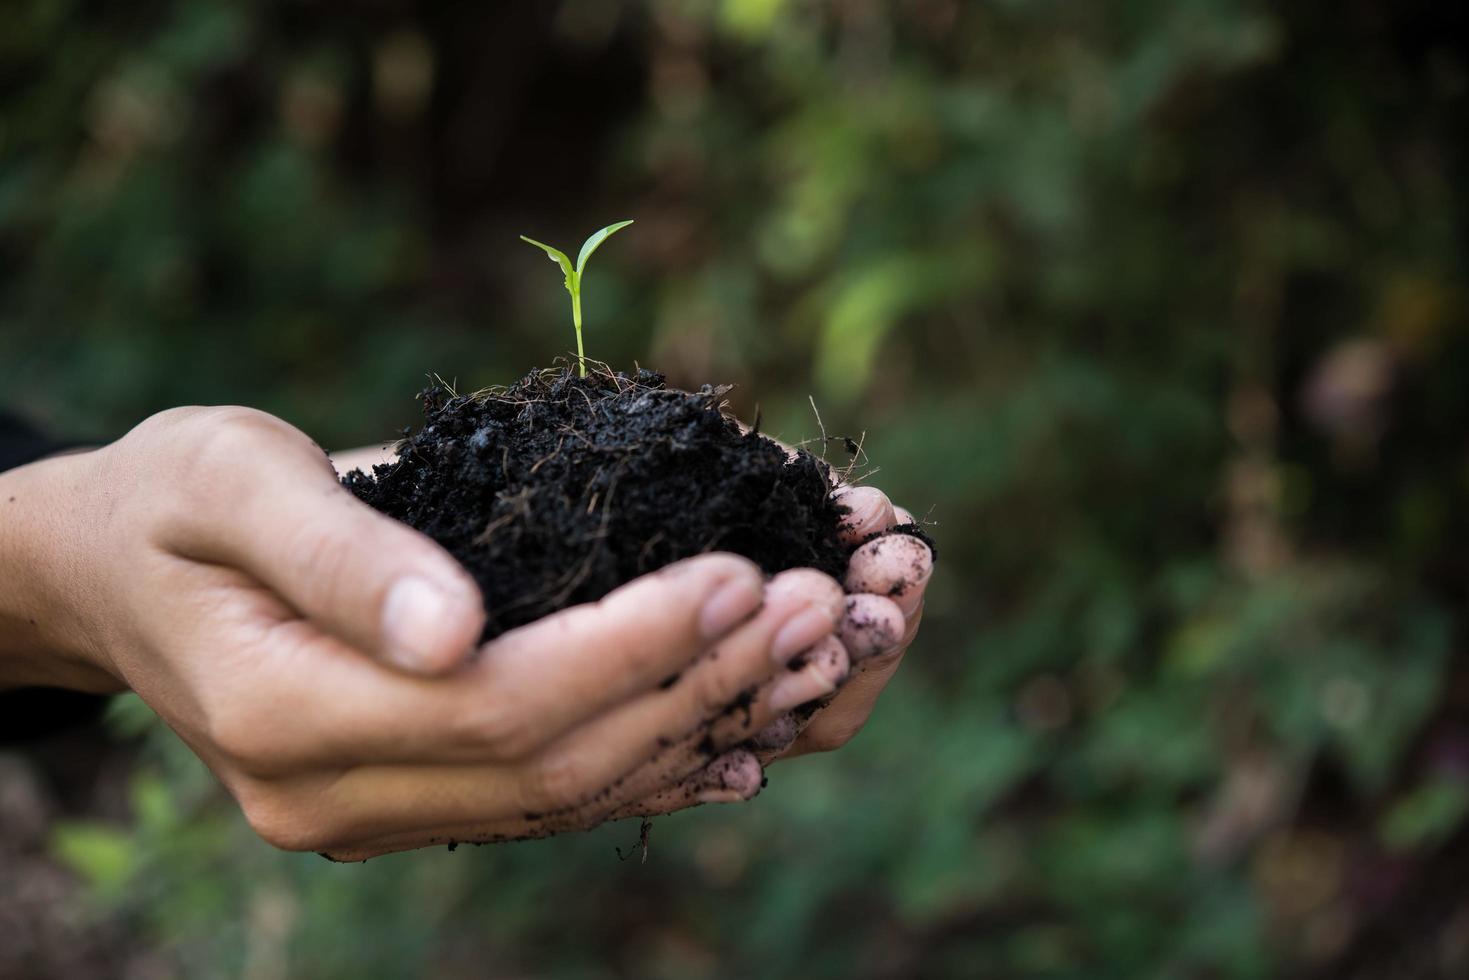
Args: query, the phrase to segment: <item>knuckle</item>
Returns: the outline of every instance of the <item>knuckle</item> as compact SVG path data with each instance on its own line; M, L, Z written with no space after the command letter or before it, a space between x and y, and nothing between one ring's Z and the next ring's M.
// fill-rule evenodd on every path
M461 712L456 720L454 736L456 742L474 754L494 760L509 760L525 757L539 747L539 733L528 722L524 713L513 706L502 703L478 704Z
M284 794L266 786L252 786L244 790L236 789L237 800L246 821L254 833L271 846L284 851L320 851L345 842L334 839L329 825L297 806Z
M598 655L602 662L601 667L606 677L621 677L636 678L644 676L659 659L657 650L652 643L617 641L609 643Z
M211 713L208 729L208 738L214 748L236 767L248 772L263 770L274 760L281 756L281 746L277 745L271 726L264 725L251 713L236 707L228 707Z
M700 671L697 680L692 689L696 707L702 716L707 717L718 715L732 705L738 698L746 685L740 683L738 679L723 671L713 670Z
M635 595L609 595L594 603L568 612L576 614L567 617L564 626L570 642L589 648L596 647L597 674L602 677L641 678L660 664L678 659L674 654L690 660L693 650L670 649L671 640L648 628L646 618L649 604Z
M151 440L165 447L174 468L175 478L163 483L173 509L216 514L223 508L232 508L240 503L247 484L241 478L242 466L273 452L287 440L306 441L305 437L284 422L258 410L228 406L180 410L178 415L167 418L155 417L157 427Z
M189 457L207 469L248 458L263 445L280 440L284 434L295 433L289 426L269 414L253 409L234 406L224 406L194 410L183 423L181 435Z
M284 538L284 556L287 566L296 581L316 583L320 587L331 589L340 579L348 564L354 557L348 549L343 547L335 526L325 522L310 522L296 527Z
M840 685L850 676L851 666L851 658L844 644L835 636L828 636L817 644L812 653L810 661L819 674L829 679L834 683Z

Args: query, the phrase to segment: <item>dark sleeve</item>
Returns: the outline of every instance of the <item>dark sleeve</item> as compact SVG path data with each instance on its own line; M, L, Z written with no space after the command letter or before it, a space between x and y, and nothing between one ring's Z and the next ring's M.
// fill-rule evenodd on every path
M0 693L0 745L29 741L67 729L81 726L96 721L106 703L107 698L70 691L40 688L24 688ZM36 429L0 411L0 471L27 464L55 452L73 448L76 444L49 439Z
M36 429L13 416L0 411L0 471L17 467L37 460L52 453L69 448L76 444L49 439Z

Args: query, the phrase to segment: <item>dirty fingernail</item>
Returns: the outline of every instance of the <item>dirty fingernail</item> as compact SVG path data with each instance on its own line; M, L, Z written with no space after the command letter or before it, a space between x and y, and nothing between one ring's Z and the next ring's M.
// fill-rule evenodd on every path
M831 634L835 625L830 615L821 609L807 608L792 616L777 632L771 643L771 655L777 664L785 665L800 652L810 647L822 638Z
M875 487L845 487L831 494L834 501L849 511L842 519L843 528L851 532L864 533L883 529L889 525L892 514L891 506L886 495Z
M829 636L818 642L807 654L809 668L818 672L835 686L842 684L850 674L851 666L851 658L843 642L836 636Z
M735 749L711 761L699 776L704 785L703 793L732 793L742 800L752 798L759 793L764 781L763 769L755 755L747 749Z
M705 603L700 613L699 626L701 634L705 640L714 640L722 637L756 611L764 599L759 581L737 579L722 584Z
M444 640L453 619L468 612L460 601L426 578L409 576L397 581L390 589L384 602L382 616L386 659L401 669L416 672L434 671L446 666L444 655Z
M920 594L932 574L934 564L933 553L929 546L919 539L908 534L889 534L870 541L858 548L849 561L845 584L849 593L869 593L893 598L903 608L904 601Z
M762 750L779 750L787 747L794 742L801 732L801 724L794 716L787 714L777 718L753 736L749 743L752 747Z
M903 612L894 601L885 597L868 594L850 595L846 601L846 613L839 627L838 635L853 660L862 660L897 648L906 628Z

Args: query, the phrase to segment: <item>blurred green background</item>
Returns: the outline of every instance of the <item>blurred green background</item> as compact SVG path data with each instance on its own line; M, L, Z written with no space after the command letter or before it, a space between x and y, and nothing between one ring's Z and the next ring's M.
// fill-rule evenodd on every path
M1036 0L570 0L487 4L147 2L120 6L53 0L10 6L0 38L0 399L64 432L108 437L172 404L240 402L275 411L333 447L382 441L415 419L413 395L432 371L474 387L506 382L572 347L558 274L518 234L569 246L612 219L638 220L600 254L587 281L588 352L619 367L656 366L680 384L736 381L735 407L790 440L814 436L813 395L829 430L865 435L879 485L932 523L943 550L922 636L867 729L841 753L778 765L756 803L658 820L647 865L616 860L636 822L548 842L400 855L353 867L273 852L253 838L208 774L133 701L114 711L122 774L47 835L49 854L87 884L55 898L59 958L72 976L1057 978L1462 977L1469 974L1469 516L1469 182L1469 21L1460 5L1414 0L1120 0L1083 4Z

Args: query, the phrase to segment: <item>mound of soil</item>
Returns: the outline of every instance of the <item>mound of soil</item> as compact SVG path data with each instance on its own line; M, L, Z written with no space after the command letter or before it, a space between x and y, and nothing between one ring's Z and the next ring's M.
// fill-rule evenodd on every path
M791 458L782 446L739 425L720 411L725 388L705 387L694 393L669 388L661 375L643 369L635 377L607 372L580 379L567 370L533 372L508 388L461 396L436 386L421 393L426 422L402 442L397 462L347 474L343 483L365 503L428 534L455 556L479 582L487 605L486 639L568 606L598 599L619 585L675 561L715 550L744 554L769 574L796 567L814 567L841 579L852 549L837 539L845 509L831 501L828 464L803 451Z

